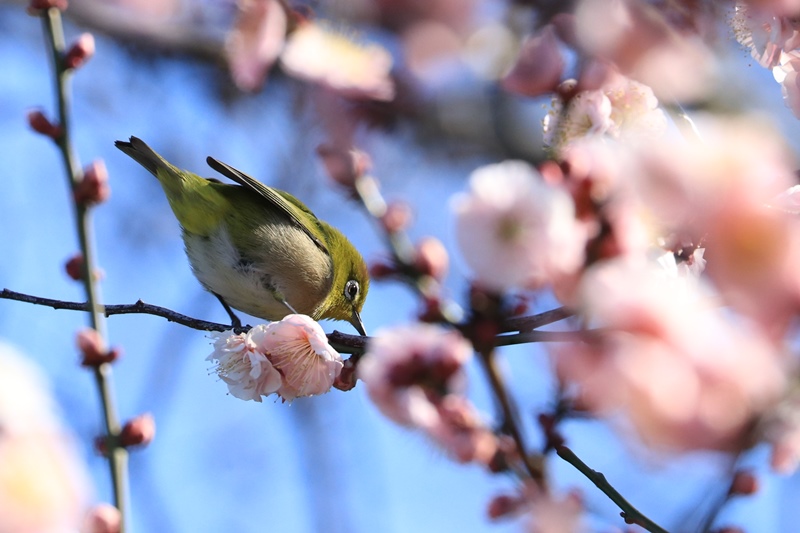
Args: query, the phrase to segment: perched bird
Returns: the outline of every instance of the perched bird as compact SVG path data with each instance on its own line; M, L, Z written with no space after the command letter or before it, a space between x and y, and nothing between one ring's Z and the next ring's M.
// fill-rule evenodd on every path
M139 163L159 180L175 215L181 224L185 249L195 275L204 287L219 298L235 325L241 325L231 307L265 320L278 320L291 313L305 314L316 320L329 319L349 321L362 336L366 334L360 315L369 287L368 272L362 256L340 231L318 218L301 202L289 193L269 187L234 168L211 157L206 158L209 166L238 184L226 184L211 178L207 179L171 165L140 139L131 136L130 142L118 141L114 145Z

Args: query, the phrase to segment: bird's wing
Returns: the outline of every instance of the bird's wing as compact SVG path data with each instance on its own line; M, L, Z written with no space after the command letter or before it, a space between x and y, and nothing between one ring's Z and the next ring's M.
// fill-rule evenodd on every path
M324 241L324 234L319 221L313 213L295 197L288 193L271 188L246 174L224 163L209 156L206 161L211 168L246 188L256 193L287 216L288 220L306 233L318 247L326 253L330 254Z

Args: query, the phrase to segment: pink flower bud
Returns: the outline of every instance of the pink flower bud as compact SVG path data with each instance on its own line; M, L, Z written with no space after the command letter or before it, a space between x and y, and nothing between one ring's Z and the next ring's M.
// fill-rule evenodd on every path
M81 365L85 367L98 367L102 364L112 362L119 358L121 352L116 348L109 350L106 346L104 341L96 329L88 328L84 328L77 333L76 338L76 342L82 355Z
M120 444L125 447L136 446L146 446L154 439L156 428L155 421L153 415L149 413L145 413L137 416L126 423L120 434Z
M388 233L394 233L406 229L410 223L413 214L410 205L405 202L396 201L388 204L386 211L380 220L381 224Z
M96 160L84 170L84 175L82 181L74 188L74 196L76 203L83 205L92 205L104 202L110 197L110 187L108 183L108 173L105 165L102 160Z
M76 69L80 67L94 55L95 49L95 43L93 35L89 33L82 33L79 37L67 52L64 59L65 67L69 69Z
M317 153L321 159L327 173L330 178L337 183L346 187L353 187L357 178L365 174L371 167L371 160L367 154L355 149L346 149L340 146L324 144L317 147Z
M543 28L535 35L529 38L524 42L517 62L501 83L504 88L509 91L531 97L539 96L554 91L559 84L565 65L559 47L555 32L552 26L548 25Z
M523 503L520 497L505 494L496 496L490 501L487 511L488 517L493 520L506 517L517 512Z
M41 110L33 110L28 113L27 118L30 127L36 132L54 139L54 140L61 136L62 130L60 126L52 123L44 114Z
M88 513L86 517L84 527L80 530L86 533L120 533L122 521L120 512L117 508L110 504L102 503L92 508Z
M757 492L759 487L759 483L757 477L752 472L745 470L741 470L736 472L731 483L729 491L730 495L742 495L744 496L751 495Z
M419 241L416 247L416 255L414 261L415 267L421 274L430 276L438 280L444 278L447 273L449 266L449 260L447 252L441 241L433 237L425 237Z
M28 7L28 12L31 14L36 14L37 11L46 10L50 8L54 8L58 9L62 11L66 10L68 6L68 0L31 0Z

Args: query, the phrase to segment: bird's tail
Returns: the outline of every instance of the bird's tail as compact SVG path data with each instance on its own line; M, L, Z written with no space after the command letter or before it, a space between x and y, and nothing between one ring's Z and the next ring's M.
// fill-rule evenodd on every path
M169 163L139 138L131 136L130 142L116 141L114 145L145 168L159 180L165 192L171 207L184 229L200 235L207 235L216 225L224 213L225 199L211 187L209 181L193 173L181 170Z
M159 155L143 141L137 137L131 136L130 142L120 141L115 141L115 146L140 164L155 176L158 177L158 170L162 168L178 171Z

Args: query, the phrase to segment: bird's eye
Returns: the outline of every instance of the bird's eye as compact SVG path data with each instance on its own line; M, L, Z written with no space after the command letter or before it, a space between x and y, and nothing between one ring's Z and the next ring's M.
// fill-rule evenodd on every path
M359 291L359 285L357 281L353 280L350 280L346 283L344 293L346 298L350 301L355 300L358 295Z

